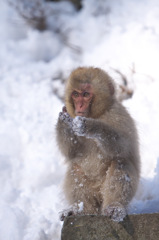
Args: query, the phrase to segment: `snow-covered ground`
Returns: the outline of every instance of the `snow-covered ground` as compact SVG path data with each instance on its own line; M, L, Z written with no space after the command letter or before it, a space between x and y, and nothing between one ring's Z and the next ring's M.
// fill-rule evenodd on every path
M56 90L62 95L63 88L58 80L61 73L66 77L72 69L80 65L97 66L106 70L118 81L119 76L112 69L117 69L126 75L130 82L130 86L134 89L134 96L130 99L123 102L136 121L139 130L142 167L140 186L138 191L130 206L129 213L159 212L159 87L159 2L155 0L131 0L107 1L101 0L83 1L84 8L77 13L68 5L61 6L64 10L52 23L52 30L58 24L67 40L63 41L61 35L51 31L40 32L29 27L18 17L12 8L0 0L0 187L1 191L0 202L0 240L59 240L62 223L59 220L58 213L63 209L65 204L61 190L61 185L65 170L63 159L56 145L55 136L55 126L59 112L63 104L55 94Z

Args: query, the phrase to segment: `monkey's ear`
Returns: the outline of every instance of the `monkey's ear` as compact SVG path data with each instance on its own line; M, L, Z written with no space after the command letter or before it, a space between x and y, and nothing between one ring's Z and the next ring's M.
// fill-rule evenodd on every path
M115 87L114 86L110 81L108 85L109 86L110 94L113 95L114 95L115 91Z

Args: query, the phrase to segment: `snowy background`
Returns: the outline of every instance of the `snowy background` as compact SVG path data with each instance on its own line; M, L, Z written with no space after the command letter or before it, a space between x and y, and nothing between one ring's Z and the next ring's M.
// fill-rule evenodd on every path
M61 189L61 185L65 170L63 159L56 145L55 136L55 125L63 103L60 99L63 95L63 81L68 75L72 69L78 66L95 66L100 67L109 72L112 77L119 82L119 75L112 69L117 69L125 75L129 81L129 87L133 89L134 93L133 97L123 102L135 120L139 131L142 166L141 179L139 189L130 206L129 213L136 213L159 212L159 2L155 0L131 0L105 1L87 0L83 1L83 8L78 13L69 3L55 4L51 5L55 15L48 17L48 30L40 31L31 27L18 15L13 6L7 4L7 1L0 0L0 187L1 191L0 202L0 240L59 240L62 224L59 220L59 212L66 207Z

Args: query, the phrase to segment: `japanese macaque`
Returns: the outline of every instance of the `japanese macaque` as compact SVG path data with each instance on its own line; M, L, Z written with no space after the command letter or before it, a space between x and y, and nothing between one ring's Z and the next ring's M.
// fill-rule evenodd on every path
M64 183L64 192L69 203L72 207L61 216L73 214L99 214L108 216L115 221L122 221L127 213L127 207L136 192L139 180L140 170L140 160L138 146L138 138L136 128L133 120L125 108L117 100L115 94L115 86L113 81L108 74L99 68L87 67L80 67L73 71L67 81L65 95L65 105L62 112L59 115L58 122L56 127L58 144L61 151L65 157L68 166L66 176Z

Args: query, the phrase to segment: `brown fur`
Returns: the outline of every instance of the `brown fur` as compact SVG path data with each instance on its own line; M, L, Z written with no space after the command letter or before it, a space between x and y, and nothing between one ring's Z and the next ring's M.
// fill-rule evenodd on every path
M138 185L140 170L140 162L138 146L138 138L136 128L133 120L124 107L116 100L114 83L107 73L100 69L91 67L87 68L79 68L72 72L66 85L66 91L65 100L67 112L73 118L75 117L73 100L71 98L71 94L74 89L80 89L80 83L87 83L92 84L94 96L91 104L89 117L85 119L85 132L84 136L80 136L74 132L70 126L59 118L57 125L57 140L62 153L65 155L68 166L64 186L65 194L70 204L75 204L80 202L84 203L83 213L88 214L98 214L114 215L113 211L109 214L107 210L111 206L114 208L120 205L125 209L135 193Z

